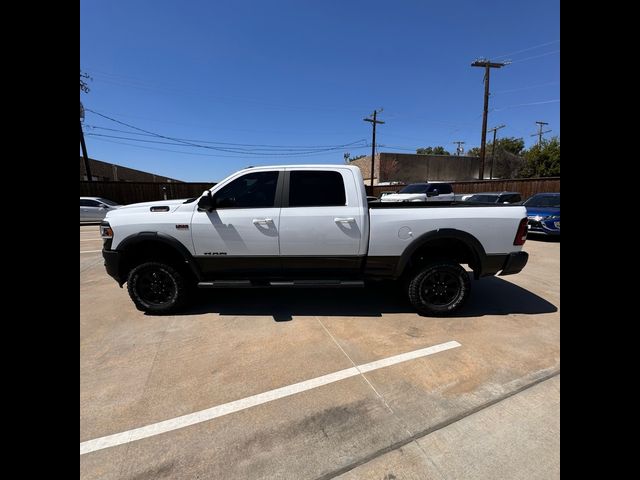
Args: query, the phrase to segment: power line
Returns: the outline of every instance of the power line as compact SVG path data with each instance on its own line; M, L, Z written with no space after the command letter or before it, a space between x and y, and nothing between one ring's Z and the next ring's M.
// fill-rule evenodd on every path
M532 50L545 46L551 45L560 42L560 40L556 40L554 41L548 42L540 44L520 50L506 54L493 57L494 58L501 58L518 54L524 52Z
M165 123L169 124L210 130L213 129L234 131L266 134L286 134L307 135L312 134L315 136L320 133L326 135L343 135L345 131L335 132L320 131L314 130L313 132L305 131L298 131L264 130L242 129L231 128L217 125L217 126L178 122L168 120L164 120L154 117L155 118L112 112L104 112L112 115L129 118L144 120L156 123Z
M320 149L303 150L299 149L291 151L290 150L276 150L276 154L271 152L258 149L250 150L242 149L220 148L215 148L214 150L232 153L237 153L243 155L291 155L311 153L319 153L338 150L341 150L344 146L335 147ZM139 142L183 146L187 146L182 143L174 142L166 142L154 140L148 140L136 138L110 135L93 133L87 133L86 136L99 137L103 137L127 140ZM358 145L350 144L350 148L356 148ZM365 147L366 145L359 145Z
M209 145L204 145L190 141L164 135L149 131L118 120L90 109L85 109L88 111L104 118L132 129L146 133L152 136L178 142L184 146L188 146L228 152L246 154L251 154L251 152L243 151L242 149L238 148L233 149L213 146ZM364 139L349 143L340 145L317 151L326 151L348 147L350 147L360 142L364 141ZM303 149L307 147L299 147Z
M162 151L187 155L203 156L207 157L226 158L242 158L242 155L237 155L211 154L191 152L181 151L177 150L153 147L125 142L116 141L103 138L95 138L95 140L116 144L125 145L145 149L158 151ZM299 154L296 156L303 156L307 157L312 156L325 155L327 152L315 152L317 153ZM367 148L368 144L364 146L359 146L353 147L354 149ZM287 156L286 154L281 156Z
M518 60L511 62L514 64L534 59L550 55L555 54L560 52L560 50L556 50L556 51L549 52L542 54L533 56Z
M346 147L360 142L364 142L367 140L363 139L347 144L331 145L322 145L304 146L300 145L296 146L292 145L281 145L259 144L247 144L226 142L210 141L190 139L180 138L180 140L202 143L218 144L222 145L254 147L265 147L282 149L287 150L307 149L338 148ZM144 133L132 132L130 131L99 126L87 125L90 128L110 131L150 137L156 137L153 135Z
M516 92L526 90L537 88L545 86L556 85L560 83L561 82L554 81L556 82L550 82L546 83L527 86L518 88L500 91L490 93L493 95Z
M509 105L507 106L493 109L492 111L501 111L510 108L520 107L524 106L539 105L544 104L555 103L560 102L560 99L552 99L554 100L550 100L520 104Z

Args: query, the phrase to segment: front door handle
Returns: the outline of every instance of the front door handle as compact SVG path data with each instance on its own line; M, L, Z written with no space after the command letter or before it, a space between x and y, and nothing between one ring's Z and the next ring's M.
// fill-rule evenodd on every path
M271 223L274 221L270 218L265 218L261 219L255 218L251 222L255 225L262 224L262 225Z
M348 223L355 222L355 218L351 217L336 217L338 218L334 218L334 222L339 223Z

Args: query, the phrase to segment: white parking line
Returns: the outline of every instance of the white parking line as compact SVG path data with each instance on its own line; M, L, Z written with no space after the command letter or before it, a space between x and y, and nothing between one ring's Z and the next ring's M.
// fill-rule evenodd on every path
M430 355L461 346L457 341L450 341L441 344L390 357L369 363L349 368L301 382L265 392L200 411L123 432L86 441L80 444L80 455L146 438L200 423L292 395L368 372L410 360Z
M103 251L101 250L90 250L88 251L80 251L80 254L87 253L94 253Z

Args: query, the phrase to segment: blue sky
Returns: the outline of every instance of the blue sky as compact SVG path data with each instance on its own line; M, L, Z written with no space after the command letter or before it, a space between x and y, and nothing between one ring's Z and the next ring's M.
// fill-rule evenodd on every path
M370 154L371 125L362 119L382 107L377 134L378 151L412 152L416 147L441 145L453 153L456 141L464 141L466 149L480 145L483 101L483 69L469 66L478 57L514 62L499 70L492 70L489 128L505 123L498 136L524 137L527 147L535 143L536 120L549 122L547 138L560 134L559 0L521 1L379 1L375 0L273 1L81 0L80 33L80 68L92 76L90 93L80 95L87 110L84 129L90 157L188 181L217 181L247 165L302 163L344 163L343 154Z

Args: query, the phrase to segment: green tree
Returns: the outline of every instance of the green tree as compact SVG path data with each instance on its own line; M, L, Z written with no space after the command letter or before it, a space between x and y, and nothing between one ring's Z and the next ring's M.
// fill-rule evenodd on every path
M560 176L560 138L556 136L549 140L543 140L541 144L537 144L524 152L525 164L520 170L518 176L522 178L558 176Z
M430 147L418 148L416 151L417 154L430 155L450 155L450 153L444 149L445 148L441 146L437 146L435 147Z
M480 155L480 147L474 147L470 149L466 152L467 157L468 156L472 156L479 157Z
M489 175L492 171L493 178L515 178L525 162L523 157L524 151L524 141L522 138L510 137L505 137L496 140L496 151L494 157L493 148L493 142L487 142L485 156L485 176ZM480 156L480 147L474 147L468 150L467 155L478 157ZM490 168L493 163L493 170Z
M496 152L503 151L516 155L522 155L523 153L525 144L523 138L509 137L496 139ZM480 147L473 147L467 151L467 156L480 156ZM488 159L492 154L493 148L493 142L487 142L485 155Z

